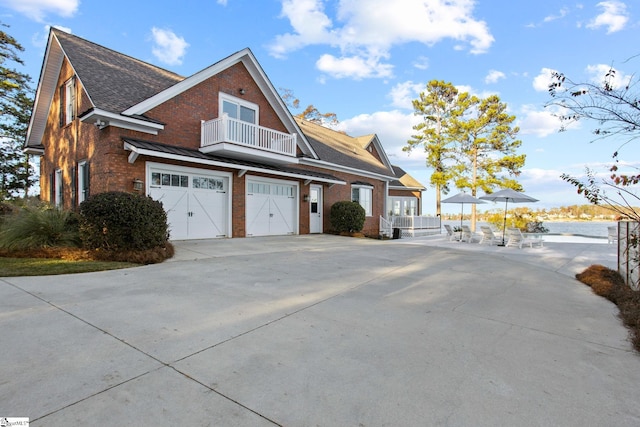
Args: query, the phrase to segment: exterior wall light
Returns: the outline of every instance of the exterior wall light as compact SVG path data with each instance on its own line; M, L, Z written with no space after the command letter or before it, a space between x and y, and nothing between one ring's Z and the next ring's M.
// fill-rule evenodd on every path
M134 191L139 192L141 192L143 188L143 181L137 178L133 180L133 187Z
M303 197L303 201L305 202L309 202L310 199L308 194L305 194Z
M244 88L240 88L239 91L240 94L243 95L247 92L246 91Z

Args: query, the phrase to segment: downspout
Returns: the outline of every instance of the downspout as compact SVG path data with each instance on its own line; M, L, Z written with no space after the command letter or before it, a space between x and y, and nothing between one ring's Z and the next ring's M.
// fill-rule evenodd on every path
M389 196L389 181L385 181L385 195L383 205L383 215L382 215L385 219L389 219L386 216L387 211L388 212L387 208Z

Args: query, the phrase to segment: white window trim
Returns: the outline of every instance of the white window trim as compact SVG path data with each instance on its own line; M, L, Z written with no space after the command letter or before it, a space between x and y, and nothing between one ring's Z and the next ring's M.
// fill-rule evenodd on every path
M63 173L61 169L55 169L54 187L54 201L56 207L62 207L62 202L63 180Z
M86 200L86 196L84 192L84 188L86 187L85 178L85 169L87 166L87 161L78 162L77 173L77 201L78 205Z
M71 77L65 84L65 125L69 124L73 121L75 114L75 79Z
M353 189L359 189L359 198L358 203L364 208L366 217L370 217L373 216L373 186L368 185L352 184L351 188L352 194L351 198L353 202ZM363 194L369 194L368 201L366 197L363 198ZM369 203L363 204L363 199L364 199ZM366 192L362 191L366 189Z
M231 102L254 110L256 115L255 120L255 125L259 125L260 121L259 120L259 107L258 105L240 98L221 92L219 94L219 117L222 117L223 111L223 101Z
M391 215L398 215L393 212L394 207L393 205L394 201L399 201L401 204L400 208L404 210L405 202L413 202L415 206L414 207L415 211L416 211L415 215L417 216L418 208L418 198L414 196L389 196L389 203L390 207ZM400 212L399 216L407 216L406 212Z

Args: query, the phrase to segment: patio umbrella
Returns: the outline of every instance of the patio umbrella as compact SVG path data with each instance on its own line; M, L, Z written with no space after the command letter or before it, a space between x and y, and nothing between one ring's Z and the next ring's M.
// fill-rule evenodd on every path
M464 192L460 192L460 193L442 200L441 199L441 203L457 203L461 204L461 216L460 220L461 224L460 230L461 237L462 239L462 229L463 217L464 205L465 203L470 204L480 204L485 202L475 197Z
M523 193L516 191L512 189L504 189L494 193L488 194L479 198L483 200L495 201L505 201L505 207L503 225L503 229L502 244L504 245L506 225L507 210L507 206L509 202L514 203L526 203L537 202L538 200Z

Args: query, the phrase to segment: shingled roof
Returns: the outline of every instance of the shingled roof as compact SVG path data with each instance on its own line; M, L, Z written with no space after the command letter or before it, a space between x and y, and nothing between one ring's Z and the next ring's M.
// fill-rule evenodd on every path
M96 108L115 113L120 113L130 107L168 88L185 79L184 77L161 68L104 47L71 34L55 29L51 29L53 34L59 42L63 51L73 65L77 75Z
M369 152L363 146L363 138L356 138L303 119L296 117L296 121L304 134L321 160L330 163L386 176L393 176L393 172L385 166Z
M390 187L400 189L425 190L426 188L418 181L398 166L393 166L395 175L397 179L389 183Z

